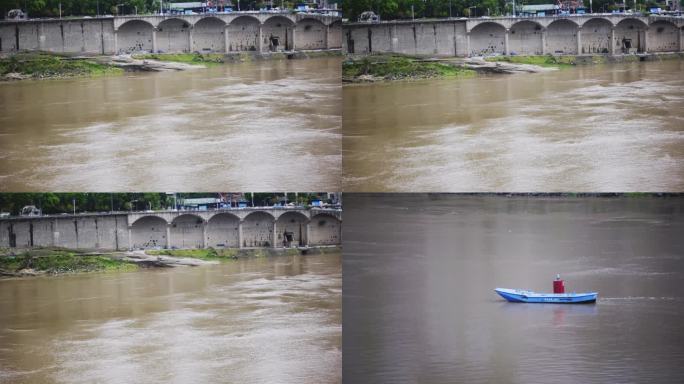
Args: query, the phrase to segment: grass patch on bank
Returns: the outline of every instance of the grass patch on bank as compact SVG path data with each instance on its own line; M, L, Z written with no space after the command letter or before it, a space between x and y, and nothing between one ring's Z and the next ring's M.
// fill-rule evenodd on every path
M225 63L224 54L211 54L189 53L180 53L178 54L144 54L132 55L132 58L144 60L144 59L171 62L176 62L188 64L206 65L208 66L221 64Z
M217 249L210 248L206 249L187 249L165 250L148 250L144 252L149 255L163 255L175 257L182 257L199 259L204 260L228 260L236 258L238 255L238 249Z
M557 68L570 67L576 64L576 56L555 56L551 55L535 56L519 56L498 56L486 57L484 61L495 62L505 62L517 64L526 64L535 65L543 67L553 67Z
M0 257L0 269L11 272L17 272L24 269L32 269L38 272L53 274L71 273L80 272L95 272L134 271L140 269L136 264L99 255L83 255L76 252L65 250L49 250L45 251L38 250L34 251L27 251L17 255L4 256Z
M389 56L389 57L382 56L374 57L375 56L353 61L348 61L343 63L343 78L352 79L358 79L365 76L387 80L414 79L438 78L469 77L475 75L475 71L440 62L430 61L422 61L418 59L406 57Z
M49 78L108 75L123 73L123 69L108 65L98 63L92 60L84 58L72 58L52 54L38 53L20 53L4 58L0 58L0 77L13 73L32 78Z

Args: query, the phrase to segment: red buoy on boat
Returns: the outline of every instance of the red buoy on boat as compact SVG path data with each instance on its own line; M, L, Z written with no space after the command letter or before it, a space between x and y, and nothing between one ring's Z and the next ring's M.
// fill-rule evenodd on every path
M558 273L556 277L556 278L553 282L553 293L556 294L561 293L565 293L564 290L564 281L560 279L560 275Z

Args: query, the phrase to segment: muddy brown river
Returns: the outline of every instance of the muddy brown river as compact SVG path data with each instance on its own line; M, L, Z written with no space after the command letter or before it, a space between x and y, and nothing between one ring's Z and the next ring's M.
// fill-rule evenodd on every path
M230 185L234 190L339 190L341 175L341 58L317 58L301 60L265 61L226 65L184 72L140 73L109 77L0 83L0 191L45 191L68 190L108 191L159 190L221 190Z
M569 198L395 194L376 196L349 194L345 196L343 319L344 383L680 383L684 356L684 291L681 286L684 279L684 198L636 197L608 198ZM566 292L599 291L596 304L530 304L506 302L493 291L497 287L550 292L557 272L565 280Z
M470 191L684 191L684 60L662 62L585 66L538 74L498 75L462 80L442 80L353 85L343 87L343 119L344 187L346 191L453 191L457 192Z
M337 254L250 259L209 266L108 274L87 274L67 276L0 280L0 383L267 383L333 383L341 381L341 337L341 291L342 287L341 254Z

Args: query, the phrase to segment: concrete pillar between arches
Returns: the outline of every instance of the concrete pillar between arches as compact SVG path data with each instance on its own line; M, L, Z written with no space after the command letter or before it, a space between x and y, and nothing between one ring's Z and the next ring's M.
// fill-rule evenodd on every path
M329 38L330 26L328 25L326 25L325 34L325 48L326 50L329 49Z
M157 28L153 28L152 35L152 52L155 53L157 52L157 38L156 31L157 33Z
M294 26L292 30L292 51L295 51L296 49L296 26Z
M262 26L260 23L258 31L258 49L259 53L262 53L263 51L263 45L262 30Z
M509 37L510 29L507 28L505 31L504 48L504 53L505 55L509 55L510 54L509 49Z
M577 31L577 55L582 54L582 50L581 31L581 27L579 27Z
M227 24L226 27L224 29L224 53L228 53L229 51L229 32Z
M547 38L547 29L545 28L543 28L541 34L542 32L542 55L546 55L547 51L547 46L546 42Z
M113 39L114 40L113 43L114 46L113 49L115 55L118 54L118 37L117 39L118 31L116 30L114 30Z
M615 31L615 27L611 27L610 49L610 54L615 56L616 52Z
M273 248L277 248L277 227L277 222L274 218L273 227L273 231L272 238L273 238L272 242L272 246Z
M647 27L648 28L644 29L643 36L643 52L646 53L648 52L648 32L649 28Z
M206 248L208 247L207 232L207 227L208 223L207 222L203 222L202 226L203 234L202 244L202 248Z
M680 28L679 39L680 51L684 52L684 27L682 27Z
M243 236L243 220L240 220L238 226L238 239L239 245L238 243L238 248L242 248L244 247Z
M193 52L194 39L193 38L193 29L194 29L191 25L188 30L188 38L189 48L189 52Z
M131 250L133 249L132 236L132 228L130 227L128 227L128 246L129 250Z
M306 239L305 245L308 247L310 243L310 227L311 221L309 220L306 225Z
M470 57L471 55L471 45L470 32L467 32L466 35L466 50L465 55L466 57Z
M169 249L171 248L170 231L171 224L167 224L166 229L166 248Z

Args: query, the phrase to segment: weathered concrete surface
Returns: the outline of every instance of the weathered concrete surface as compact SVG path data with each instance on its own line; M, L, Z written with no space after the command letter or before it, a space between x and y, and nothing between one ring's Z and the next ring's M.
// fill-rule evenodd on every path
M54 246L68 248L119 250L146 248L231 248L334 245L341 244L341 210L317 209L254 209L215 210L211 211L173 211L41 216L0 219L0 247L22 248Z
M70 19L14 21L0 21L0 52L13 52L25 50L37 50L68 53L111 54L126 53L138 51L159 52L220 52L253 51L257 52L329 49L341 49L342 34L341 19L334 16L310 14L237 12L229 14L161 16L157 15Z
M416 55L455 56L478 56L496 54L538 55L543 54L608 54L669 52L684 51L684 17L590 14L584 15L537 17L511 17L468 19L429 19L410 21L395 21L376 23L352 23L343 25L343 50L348 53L360 54L379 53L396 53Z

